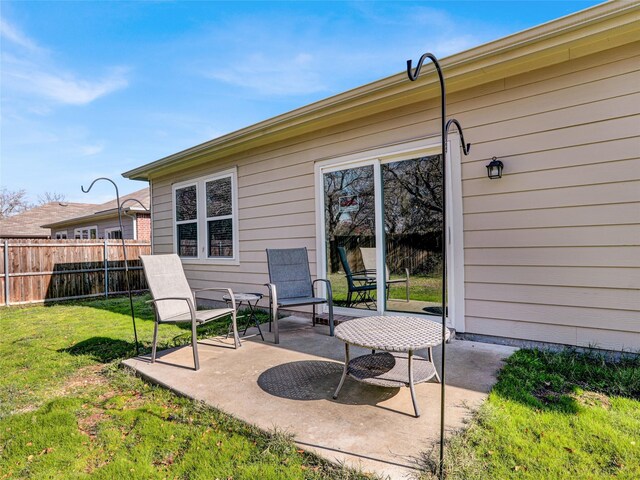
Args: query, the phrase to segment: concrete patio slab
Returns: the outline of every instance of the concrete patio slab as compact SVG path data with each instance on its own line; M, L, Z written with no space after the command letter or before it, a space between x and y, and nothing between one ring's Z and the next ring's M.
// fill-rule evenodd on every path
M192 347L182 347L161 352L155 364L150 364L150 357L137 357L123 362L145 378L182 394L207 403L223 411L266 430L277 428L292 433L298 444L331 460L393 478L406 478L416 473L421 453L439 440L440 398L440 385L433 380L416 386L416 393L422 412L421 418L414 418L409 388L383 388L362 384L348 377L337 401L331 398L342 374L344 349L342 341L328 336L328 326L312 327L308 319L291 317L280 321L280 344L275 346L265 324L265 343L257 336L248 336L238 350L233 350L231 340L216 338L198 342L201 370L193 371ZM453 340L447 346L446 426L449 432L462 426L468 415L481 404L494 383L503 360L517 349L511 347L466 341ZM370 352L352 346L352 356ZM433 350L438 364L440 357L440 347Z

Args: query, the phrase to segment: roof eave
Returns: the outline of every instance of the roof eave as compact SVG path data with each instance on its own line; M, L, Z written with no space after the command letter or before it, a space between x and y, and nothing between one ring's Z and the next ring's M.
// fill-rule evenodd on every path
M50 228L54 229L77 224L103 220L114 217L117 217L118 210L114 208L78 217L76 217L54 223L42 225L41 228ZM123 213L130 211L136 213L145 213L149 211L141 208L136 209L132 208L124 208Z
M444 58L440 62L447 77L448 92L452 92L504 77L507 72L511 75L586 55L627 42L640 32L640 3L608 2L576 13ZM403 72L319 101L241 129L123 173L124 177L137 180L149 180L151 176L170 172L180 161L180 168L199 163L204 155L209 160L275 142L287 136L297 135L309 130L371 113L376 109L398 107L439 94L435 72L423 76L420 82L409 82Z

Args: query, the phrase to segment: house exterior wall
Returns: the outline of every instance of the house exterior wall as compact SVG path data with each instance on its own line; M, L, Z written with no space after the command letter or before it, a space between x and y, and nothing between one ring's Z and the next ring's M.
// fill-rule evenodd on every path
M105 238L105 229L118 228L119 224L117 216L115 217L96 221L94 220L88 220L75 224L71 224L68 226L52 229L52 236L55 236L56 232L67 230L68 238L70 239L74 238L74 230L77 228L83 228L97 226L98 232L98 238ZM124 230L123 234L125 239L133 239L133 221L131 217L123 215L122 221Z
M505 79L501 90L465 102L465 113L457 114L464 122L467 137L475 142L473 155L462 159L465 266L466 331L475 333L610 349L640 349L640 56L640 44L636 43L579 60ZM495 154L505 163L505 177L488 182L483 171L484 160Z
M472 143L471 155L462 158L466 332L479 334L612 349L640 349L640 43L636 42L589 56L494 81L449 95L448 114L463 123L466 139ZM162 177L152 177L153 240L155 253L173 252L172 184L237 166L239 211L240 265L223 265L185 261L186 274L194 287L227 286L239 291L261 290L268 279L265 249L304 246L310 251L311 271L316 272L316 218L314 194L314 162L439 134L439 100L430 100L335 126ZM503 179L488 180L485 166L494 155L506 163Z

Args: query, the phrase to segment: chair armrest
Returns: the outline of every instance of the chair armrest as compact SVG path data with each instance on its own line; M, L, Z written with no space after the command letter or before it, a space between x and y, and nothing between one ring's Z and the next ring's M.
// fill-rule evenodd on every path
M271 283L270 283L263 284L268 288L269 292L269 300L271 305L277 305L277 292L276 285Z
M153 304L155 308L155 306L158 302L167 301L185 301L187 304L192 318L192 322L196 322L195 309L192 299L184 297L162 297L164 298L152 299L144 302L148 304Z
M211 288L207 288L191 289L195 297L197 293L205 291L214 291L225 292L230 296L230 300L232 304L232 308L236 311L236 304L235 297L232 290L228 288L217 288L213 287Z
M312 281L312 286L314 286L316 282L323 282L326 284L327 290L327 299L332 299L332 287L331 282L327 279L317 279Z
M371 274L375 275L376 270L365 270L367 269L363 270L352 272L352 276L358 275L362 275L367 276Z

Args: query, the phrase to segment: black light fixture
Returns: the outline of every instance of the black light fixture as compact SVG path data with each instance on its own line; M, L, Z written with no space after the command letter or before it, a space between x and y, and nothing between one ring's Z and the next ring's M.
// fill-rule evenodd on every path
M494 156L491 161L488 165L486 165L488 177L490 179L498 179L502 177L503 163Z

